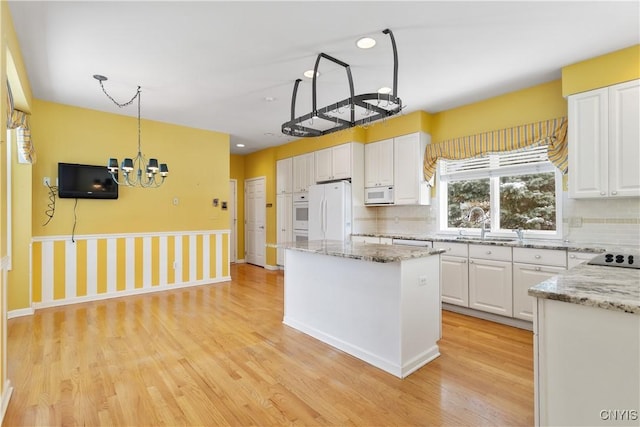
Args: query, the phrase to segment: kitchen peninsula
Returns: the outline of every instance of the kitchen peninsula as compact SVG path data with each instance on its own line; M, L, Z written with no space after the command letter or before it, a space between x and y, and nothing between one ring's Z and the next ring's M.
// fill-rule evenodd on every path
M529 289L529 294L537 299L534 331L536 414L536 425L638 425L640 418L640 293L640 269L583 264L540 283ZM626 257L634 262L640 258L640 251Z
M441 337L439 261L441 251L423 247L404 247L336 241L310 241L293 243L285 247L285 268L284 323L390 373L402 379L440 355L437 340Z

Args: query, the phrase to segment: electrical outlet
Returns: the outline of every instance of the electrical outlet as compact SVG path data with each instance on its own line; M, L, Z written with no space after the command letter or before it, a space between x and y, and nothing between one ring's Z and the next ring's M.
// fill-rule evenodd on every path
M418 286L427 286L428 282L427 276L419 276L419 281Z
M178 261L174 261L173 264L173 268L175 271L178 267Z
M51 184L50 177L44 177L43 180L43 185L47 187L51 186Z

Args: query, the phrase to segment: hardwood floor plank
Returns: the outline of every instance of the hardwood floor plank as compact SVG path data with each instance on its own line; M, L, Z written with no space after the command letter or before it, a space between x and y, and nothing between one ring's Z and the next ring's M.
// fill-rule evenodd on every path
M2 425L6 426L37 425L352 425L533 425L533 333L454 313L443 312L443 338L439 343L442 356L402 380L282 324L284 273L241 264L232 266L230 282L39 310L32 316L8 320L8 375L15 389Z

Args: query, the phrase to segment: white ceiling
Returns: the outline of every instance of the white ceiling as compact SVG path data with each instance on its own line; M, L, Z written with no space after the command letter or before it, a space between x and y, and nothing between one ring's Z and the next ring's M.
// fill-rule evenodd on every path
M244 154L294 139L280 134L281 124L290 119L291 96L295 79L314 66L317 55L322 51L351 65L356 94L375 92L380 86L392 86L392 51L388 36L380 32L387 27L393 31L398 48L399 64L398 94L408 112L422 110L433 113L560 78L560 67L640 43L640 1L592 2L377 1L310 2L178 1L106 2L84 1L9 1L34 98L108 112L136 116L136 106L118 109L101 91L93 74L107 75L106 89L120 103L133 97L137 85L142 86L142 118L231 134L231 152ZM348 98L348 86L344 71L323 60L318 81L318 107ZM311 81L305 79L299 89L296 116L311 112ZM354 40L363 35L373 35L379 43L367 52L356 48ZM247 144L242 150L235 147L236 143Z

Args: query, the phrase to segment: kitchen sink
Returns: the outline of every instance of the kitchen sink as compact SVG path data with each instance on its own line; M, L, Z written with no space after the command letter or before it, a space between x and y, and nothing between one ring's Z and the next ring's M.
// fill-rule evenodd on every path
M513 242L518 240L517 238L503 237L486 237L484 238L472 236L459 236L455 239L460 240L476 241L485 242Z

